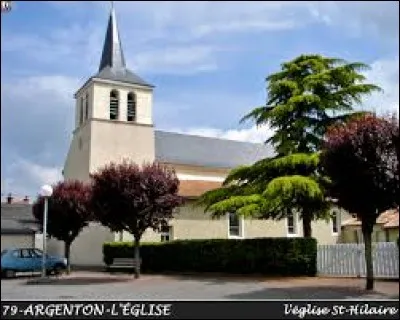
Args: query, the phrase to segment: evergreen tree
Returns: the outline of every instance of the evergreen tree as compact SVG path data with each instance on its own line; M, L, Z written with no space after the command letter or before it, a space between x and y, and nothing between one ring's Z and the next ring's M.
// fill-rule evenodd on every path
M329 209L332 203L327 199L325 190L329 180L321 174L319 162L319 153L327 128L333 124L346 122L350 117L360 113L354 111L354 105L362 103L362 97L380 89L376 85L364 83L365 79L361 72L369 67L362 63L349 63L341 59L312 55L301 55L293 60L282 64L280 71L267 77L267 92L268 98L266 106L255 108L240 121L253 120L258 125L267 125L276 132L267 142L274 146L276 154L273 158L261 160L252 165L235 169L227 177L222 188L207 192L196 202L217 217L233 210L240 215L269 219L281 219L296 211L303 220L303 233L305 237L312 237L311 220L329 218Z

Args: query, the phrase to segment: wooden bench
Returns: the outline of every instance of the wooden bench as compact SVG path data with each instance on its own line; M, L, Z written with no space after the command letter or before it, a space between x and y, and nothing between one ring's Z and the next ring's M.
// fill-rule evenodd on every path
M107 269L136 269L138 266L137 260L134 258L114 258L113 261L113 263L107 266ZM139 267L141 263L141 260L139 260Z

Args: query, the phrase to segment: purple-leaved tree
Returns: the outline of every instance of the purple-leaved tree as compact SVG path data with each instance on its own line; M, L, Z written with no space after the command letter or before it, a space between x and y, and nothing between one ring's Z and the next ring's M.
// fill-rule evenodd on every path
M134 240L135 256L136 264L135 275L138 279L140 275L140 241L144 232L149 228L158 231L162 226L167 224L169 220L173 218L175 213L175 208L182 204L182 199L179 195L179 181L174 171L157 163L147 163L142 166L126 161L120 164L111 163L92 175L92 196L91 201L94 214L97 220L105 226L116 232L126 231L132 234Z
M326 141L321 156L321 162L325 172L332 181L330 189L331 195L337 199L340 206L352 213L356 214L361 222L365 246L365 255L367 271L366 290L372 290L374 285L371 239L374 225L379 214L384 210L398 206L400 201L399 166L399 130L398 119L394 117L386 119L378 117L372 114L368 114L354 118L345 124L335 126L329 129L326 136Z
M89 207L90 193L90 186L82 182L73 180L59 182L53 186L53 193L48 202L48 215L47 232L49 236L64 242L65 250L65 257L67 260L67 272L70 273L70 249L71 245L83 228L87 226L92 217ZM35 218L40 224L41 228L43 224L44 202L43 197L39 196L33 205L32 212Z

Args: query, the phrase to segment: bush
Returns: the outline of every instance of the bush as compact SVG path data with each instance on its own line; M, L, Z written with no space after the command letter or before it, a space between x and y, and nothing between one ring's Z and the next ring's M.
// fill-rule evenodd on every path
M142 243L140 250L142 262L142 272L217 272L243 274L249 273L258 274L288 276L316 276L316 266L317 244L316 239L299 238L259 238L239 240L223 239L201 240L181 240L159 243ZM112 242L103 244L103 260L107 265L111 265L114 258L121 258L134 257L134 250L132 242Z

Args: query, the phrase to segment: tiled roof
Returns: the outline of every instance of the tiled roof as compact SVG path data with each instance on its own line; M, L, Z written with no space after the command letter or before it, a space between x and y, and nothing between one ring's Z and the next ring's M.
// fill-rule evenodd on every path
M179 194L184 197L197 197L201 195L205 192L210 190L215 189L221 186L221 182L208 181L194 180L180 180Z
M396 209L391 209L384 212L379 215L377 219L376 224L382 225L382 227L386 229L391 228L398 228L399 226L399 210L398 208ZM356 218L350 218L342 223L342 226L361 226L361 221Z

